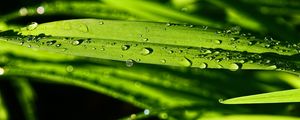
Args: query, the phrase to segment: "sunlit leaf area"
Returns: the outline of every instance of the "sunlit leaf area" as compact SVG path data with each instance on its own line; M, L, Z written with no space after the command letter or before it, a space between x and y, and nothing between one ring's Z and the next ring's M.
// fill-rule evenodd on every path
M2 0L0 4L0 120L300 120L300 0L294 0L81 0Z

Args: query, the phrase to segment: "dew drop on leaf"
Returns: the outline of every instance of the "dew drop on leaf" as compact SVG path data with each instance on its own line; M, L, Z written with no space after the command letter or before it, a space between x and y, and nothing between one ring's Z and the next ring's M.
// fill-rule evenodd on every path
M221 40L215 40L214 43L219 44L223 43L222 42Z
M52 45L56 43L56 40L50 40L52 41L48 41L45 43L49 46Z
M166 64L166 60L165 59L161 59L160 62L164 64L165 62Z
M57 44L56 47L60 47L61 45L62 44Z
M205 69L203 68L207 68L208 64L207 66L207 63L204 63L204 62L200 64L199 67L200 68Z
M161 119L168 119L168 114L164 112L162 113L160 113L159 116Z
M144 38L143 41L148 42L150 40L148 38Z
M188 58L185 57L183 58L179 61L180 65L187 67L189 67L193 64L192 63Z
M148 55L152 53L153 51L153 49L151 48L143 48L141 52L142 55Z
M103 21L99 21L99 24L102 25L105 23Z
M144 112L145 115L149 115L150 114L150 110L149 109L145 109Z
M82 39L78 39L80 40L76 40L72 42L73 43L71 44L76 46L81 44L84 40Z
M230 68L230 70L235 71L236 71L242 67L242 64L234 63L229 66Z
M36 22L32 22L31 24L27 26L27 30L33 30L37 28L38 27L38 23Z
M74 71L74 67L71 65L67 65L66 67L66 71L69 72L69 73Z
M133 66L135 61L131 59L127 59L129 60L126 60L126 66L128 67L132 67Z
M5 71L1 66L0 68L0 75L2 75L6 72Z
M219 99L218 101L219 103L223 103L225 101L223 99Z
M276 65L272 65L267 68L269 69L274 70L278 67Z
M124 51L128 50L130 47L130 45L124 45L120 47L122 48L121 49Z
M20 42L21 47L24 43L25 42Z

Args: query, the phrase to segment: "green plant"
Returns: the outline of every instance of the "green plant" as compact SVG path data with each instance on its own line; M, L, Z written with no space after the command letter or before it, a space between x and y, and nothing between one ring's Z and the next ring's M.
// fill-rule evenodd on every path
M266 12L262 8L270 9L279 8L299 10L298 6L292 9L282 4L294 5L298 1L272 2L253 2L245 0L233 1L229 0L221 1L192 0L183 2L179 0L167 1L120 0L86 1L82 2L58 0L50 0L40 5L45 12L40 13L34 12L36 5L7 13L1 17L0 48L0 79L7 80L13 87L16 92L16 96L24 115L24 119L31 120L38 119L39 115L34 103L39 99L32 82L52 84L61 84L79 87L109 96L133 105L143 110L127 116L123 116L117 119L185 119L216 120L243 120L247 119L260 120L266 119L283 120L296 120L300 119L297 112L300 108L295 102L299 102L299 87L300 63L299 58L300 46L296 20L292 19L284 19L283 15L296 19L298 12L292 13L284 12L280 13ZM0 118L5 120L10 118L11 107L6 107L5 99L0 93ZM46 20L33 22L25 26L20 22L13 22L19 19L25 19L30 17L47 19ZM224 17L219 17L202 14L195 14L202 9L209 9L208 13L212 14L221 10ZM73 20L60 19L56 15L68 15ZM278 38L262 37L268 34L275 34L280 33ZM250 9L247 5L255 5L255 10ZM191 11L185 12L186 6L190 6ZM230 105L228 104L254 104L252 105ZM176 10L180 7L184 7L183 11ZM272 21L274 15L278 21ZM60 20L47 20L48 18L58 19ZM265 103L278 103L269 105ZM89 10L85 6L90 6ZM258 103L262 105L254 105Z

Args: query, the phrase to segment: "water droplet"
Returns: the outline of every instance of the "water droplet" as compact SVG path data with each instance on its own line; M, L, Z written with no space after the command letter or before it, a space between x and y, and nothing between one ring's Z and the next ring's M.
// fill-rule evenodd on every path
M144 112L145 115L149 115L150 114L150 110L149 109L145 109Z
M52 41L48 41L45 43L49 46L52 45L56 43L56 40L50 40Z
M173 50L169 50L169 51L167 52L171 54L175 52Z
M148 42L150 40L148 38L144 38L143 41Z
M131 114L130 119L131 120L135 120L137 116L136 114Z
M211 54L213 52L210 50L206 50L204 54Z
M219 99L218 101L219 103L223 103L225 101L223 99Z
M102 47L101 46L100 51L105 51L105 49L106 48Z
M192 63L188 58L185 57L183 58L179 61L180 65L187 67L189 67L193 64Z
M33 46L29 45L26 47L30 48Z
M24 16L28 15L28 11L27 8L23 7L19 10L19 14L22 16Z
M57 44L56 47L60 47L61 45L62 44Z
M207 68L208 64L207 66L207 63L201 63L199 66L199 68L203 68L201 69Z
M43 6L39 6L36 10L37 13L40 14L44 14L45 10Z
M268 69L274 70L278 67L276 65L272 65L267 68Z
M82 39L78 39L80 40L76 40L72 42L73 43L71 44L76 46L81 44L84 40Z
M242 64L238 63L234 63L229 66L230 68L230 70L235 71L236 71L242 67Z
M223 42L220 40L215 40L214 42L217 44L221 44Z
M159 116L161 119L168 119L168 114L164 112L162 113L160 113Z
M160 62L162 63L166 63L166 60L165 59L161 59Z
M129 60L126 60L126 66L128 67L132 67L133 66L135 61L131 59L127 59Z
M21 47L24 43L25 42L20 42Z
M83 23L77 23L79 24L75 24L76 31L77 30L83 32L88 32L89 30L87 25Z
M0 68L0 75L2 75L6 72L5 71L1 66Z
M192 28L195 26L193 25L188 26L191 28Z
M153 51L153 49L151 48L143 48L141 52L139 52L143 55L148 55L152 53Z
M38 27L38 23L36 22L32 22L31 24L27 26L27 30L33 30L37 28Z
M96 47L91 48L94 50L96 50Z
M204 30L207 30L208 28L208 26L202 26L203 31Z
M124 45L120 47L122 48L121 49L124 51L128 50L130 47L130 45Z
M72 65L67 65L66 67L66 71L69 72L69 73L74 71L74 69Z
M99 21L99 24L102 25L105 23L103 21Z

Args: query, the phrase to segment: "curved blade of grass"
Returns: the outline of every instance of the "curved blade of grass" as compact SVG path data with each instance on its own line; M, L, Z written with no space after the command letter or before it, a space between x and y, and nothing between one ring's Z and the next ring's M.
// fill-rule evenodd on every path
M230 115L226 116L214 117L201 118L198 120L300 120L300 118L296 117L289 116L285 116L271 115Z
M0 119L3 120L9 120L9 114L5 104L5 102L1 93L0 91Z
M180 12L156 3L154 2L149 1L133 0L103 0L103 2L116 6L116 8L126 10L134 14L153 20L163 22L178 22L176 21L186 22L194 24L207 25L213 27L220 28L222 24L204 17L198 16L192 16L185 13Z
M296 102L300 102L300 97L299 92L300 94L300 89L294 89L292 90L288 90L273 92L260 94L254 95L245 96L241 97L234 98L223 101L221 101L221 103L226 104L252 104L269 103L285 103Z
M244 4L241 2L229 0L224 1L218 0L214 0L216 1L208 1L227 10L229 17L229 19L233 19L231 21L235 22L240 25L243 26L250 28L257 31L269 31L281 36L283 38L290 41L290 42L297 43L299 42L299 36L290 28L283 24L278 23L268 16L265 16L256 11L253 7L248 7L247 4ZM236 21L236 19L240 20L242 21Z
M43 14L38 14L36 11L37 7L34 7L20 8L27 12L21 14L19 10L14 12L0 17L0 20L8 25L1 27L1 30L5 30L10 28L15 28L14 24L11 23L11 21L22 18L29 17L47 17L45 18L57 15L64 15L68 17L77 18L75 17L81 18L85 18L114 19L122 19L126 20L131 19L131 20L140 19L135 16L131 15L130 14L123 11L117 10L114 9L114 8L100 2L90 1L79 1L81 2L75 1L53 1L55 2L45 3L41 4L45 11Z
M14 80L12 82L15 88L16 93L20 104L23 110L24 115L26 120L35 120L37 119L35 113L36 115L35 106L35 93L29 82L25 79L19 78L13 78Z
M253 38L249 36L238 35L239 31L234 29L236 28L229 29L222 33L219 29L203 29L203 27L193 27L182 25L178 25L167 23L139 22L109 20L83 19L78 19L76 20L69 20L53 22L43 24L36 26L38 28L32 29L23 28L20 32L24 35L38 35L42 33L47 35L65 37L72 37L95 38L107 39L125 41L130 41L144 43L157 43L162 44L183 46L192 47L198 47L219 49L239 51L243 52L244 51L256 53L260 53L271 52L283 55L293 55L298 53L298 48L296 43L293 47L293 44L286 43L275 40L261 40Z
M189 47L177 46L161 44L157 44L134 42L127 42L115 40L103 39L70 38L66 39L63 37L46 37L40 38L32 36L27 37L25 36L16 36L23 39L18 39L14 36L11 38L6 38L2 40L9 40L8 42L27 47L34 49L46 50L49 51L56 52L73 55L83 56L116 60L125 61L128 66L132 66L135 62L177 66L205 68L232 69L232 70L245 69L262 69L266 70L283 69L289 71L298 70L298 64L294 64L293 57L277 56L282 58L276 58L276 61L272 58L277 55L267 54L258 54L242 52L237 52L231 51ZM265 61L267 62L255 62L261 60ZM33 39L31 41L24 41L29 39ZM249 61L252 60L252 62L243 62L245 61ZM224 57L228 57L228 59L224 59ZM209 51L211 53L206 53Z
M138 22L114 21L106 21L100 20L87 19L83 20L75 20L55 22L40 25L33 30L22 29L19 33L26 34L40 35L36 36L19 36L11 31L2 32L3 40L16 44L18 44L35 49L40 49L67 54L117 60L126 61L131 65L135 62L179 66L187 66L203 68L221 68L237 70L238 69L260 69L271 70L278 69L293 72L299 70L299 65L297 61L298 46L294 46L290 47L282 45L277 45L266 47L263 45L270 45L267 41L262 41L258 44L251 45L247 42L253 42L245 37L237 42L229 38L237 35L232 35L228 37L220 35L215 35L215 33L209 30L203 30L187 28L183 26L174 26L169 30L163 30L166 26L160 23ZM47 37L42 34L50 35L53 37ZM127 30L123 31L122 26ZM274 52L272 54L264 52ZM293 56L283 56L285 55L295 55ZM68 29L71 27L76 29ZM142 39L139 35L143 35ZM246 52L238 52L240 51L248 51ZM99 25L99 22L104 23ZM233 43L237 46L232 46ZM61 37L54 37L56 36L63 36Z

